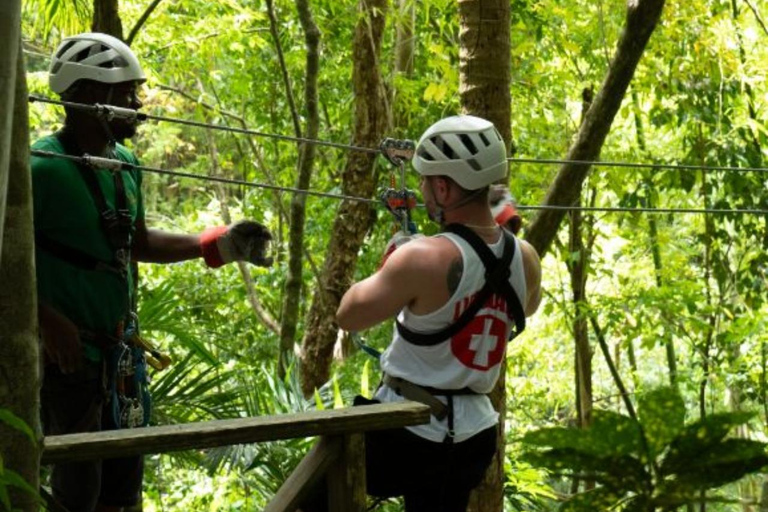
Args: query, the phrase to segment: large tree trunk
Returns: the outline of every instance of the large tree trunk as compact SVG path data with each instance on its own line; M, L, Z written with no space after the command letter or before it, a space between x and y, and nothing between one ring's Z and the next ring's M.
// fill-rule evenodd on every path
M0 3L0 39L5 49L0 55L0 264L1 262L3 233L9 172L9 166L11 151L11 138L13 118L13 106L16 83L17 63L17 58L20 51L20 0L7 0Z
M118 0L93 0L93 8L92 31L99 32L111 35L119 39L123 40L123 29L121 20L119 14Z
M32 195L28 156L29 151L26 80L22 53L17 52L15 98L12 106L1 114L13 116L13 133L10 145L10 166L7 190L7 210L5 218L0 269L0 360L0 402L2 408L12 412L27 424L40 440L39 411L39 395L40 381L37 328L37 299L35 279L32 213ZM34 444L20 432L0 421L0 452L5 469L15 471L34 489L38 489L40 443ZM12 494L13 509L28 512L40 510L34 495L23 492ZM0 92L5 96L5 88L13 84L4 84Z
M467 113L482 117L494 123L508 147L511 148L511 108L510 85L511 78L510 35L510 2L506 0L459 0L460 32L460 94L462 110Z
M460 30L460 91L462 111L490 120L500 132L507 147L511 149L510 42L510 2L502 0L459 0ZM506 389L505 385L506 365L502 364L499 381L490 395L491 402L500 416L499 431L497 439L497 451L483 480L471 495L469 510L473 512L486 512L501 511L503 507L505 444Z
M331 234L321 278L321 289L316 291L308 314L301 356L301 379L303 392L308 396L328 380L333 349L338 333L335 316L341 297L350 285L356 265L358 253L367 230L371 207L368 203L343 201L338 211ZM353 47L353 85L355 96L355 124L353 144L358 146L377 147L387 130L388 115L379 64L379 57L388 1L384 0L360 0L359 7L362 13L356 26ZM375 154L356 152L351 152L342 176L342 193L362 197L371 197L375 191L376 179L374 171Z
M576 140L569 150L567 156L567 160L592 161L599 158L600 151L648 41L656 26L664 6L665 0L628 0L626 23L617 45L617 48L605 79L578 133ZM591 166L580 164L563 164L549 189L543 204L549 206L553 205L566 206L573 205L580 193L582 184ZM565 214L562 210L541 211L527 229L526 239L542 255L547 251Z
M293 350L299 313L303 268L304 232L306 209L306 196L302 194L294 194L291 202L290 219L288 276L286 282L280 336L279 372L281 377L285 376L288 364L287 357ZM306 111L306 138L317 139L319 126L318 93L317 84L319 69L319 52L320 32L315 22L307 0L296 0L296 4L302 26L304 30L307 54L306 61L304 100ZM315 144L305 144L301 147L296 188L303 190L309 189L316 151Z

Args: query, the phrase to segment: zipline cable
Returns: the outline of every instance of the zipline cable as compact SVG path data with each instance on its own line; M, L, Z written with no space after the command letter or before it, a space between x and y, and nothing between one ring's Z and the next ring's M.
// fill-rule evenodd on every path
M264 132L255 130L187 120L178 118L143 113L134 109L98 104L86 104L66 101L35 95L28 95L31 103L38 102L68 107L90 112L108 118L120 118L137 121L153 120L209 129L286 141L306 143L372 154L382 154L381 148L371 148L315 139L311 139ZM768 173L768 167L747 167L652 163L607 161L575 160L536 158L511 157L506 160L512 163L526 163L542 165L587 165L599 167L614 167L621 168L687 170Z
M362 202L382 206L381 201L361 197L308 190L213 176L206 176L133 164L119 160L86 155L82 156L75 156L40 150L30 150L31 155L46 158L59 158L85 164L97 169L116 170L139 170L157 174L257 188L301 194L334 199ZM567 206L548 205L542 206L534 206L516 205L519 210L539 211L543 210L562 211L578 211L616 213L687 214L735 214L768 215L768 210L756 209L723 209L665 208L605 207Z
M719 171L740 172L751 172L764 173L768 172L768 168L764 167L744 167L722 166L714 166L679 164L645 163L605 161L568 160L556 159L524 158L509 157L507 161L517 163L550 164L562 165L566 164L577 165L588 165L604 167L643 168L651 168L685 170Z
M134 109L98 104L85 104L59 100L29 94L29 101L52 104L94 113L99 116L103 116L108 119L115 118L120 118L139 122L147 120L152 120L210 129L293 142L305 143L373 154L381 154L381 149L364 147L315 139L268 133L249 129L206 123L140 112Z
M286 187L255 182L211 176L205 176L178 171L173 171L152 167L132 164L124 161L100 157L95 157L87 155L81 156L74 156L39 150L30 150L31 155L46 158L59 158L85 164L97 169L118 170L139 170L157 174L236 185L309 195L328 198L377 204L381 204L376 200L353 196L300 189L292 187Z

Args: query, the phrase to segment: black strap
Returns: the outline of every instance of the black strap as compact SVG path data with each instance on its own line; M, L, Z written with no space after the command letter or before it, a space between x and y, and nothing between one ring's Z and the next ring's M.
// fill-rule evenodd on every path
M35 231L35 241L36 247L50 254L55 257L81 269L93 271L105 271L114 273L123 278L125 277L125 271L123 267L98 259L90 254L70 246L61 243L55 240L39 231Z
M122 171L111 172L115 188L115 209L109 208L103 191L100 185L95 170L81 162L74 163L88 189L99 214L101 228L113 252L113 262L105 263L84 252L53 240L40 233L36 233L36 240L41 247L56 256L81 268L101 270L106 269L113 271L117 269L120 274L127 275L127 266L129 262L133 227L133 222L128 207L127 195ZM72 134L66 130L61 130L55 134L66 154L74 156L82 156L83 154Z
M454 323L439 331L431 333L422 333L411 330L396 319L396 326L401 337L412 344L419 346L432 346L448 340L455 336L471 322L493 293L497 293L503 296L507 304L507 315L515 322L515 327L510 334L510 341L525 330L525 314L519 298L509 282L510 272L510 266L514 256L516 246L513 235L502 229L504 240L504 250L501 258L497 258L483 240L472 230L461 224L451 224L444 229L461 237L471 246L481 260L485 268L485 284L476 295L474 300L464 311Z

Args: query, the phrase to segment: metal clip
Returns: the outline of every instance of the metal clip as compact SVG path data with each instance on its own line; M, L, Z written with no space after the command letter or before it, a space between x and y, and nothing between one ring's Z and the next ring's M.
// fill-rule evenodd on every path
M96 115L108 121L115 119L123 119L135 124L145 120L147 116L138 112L137 110L121 107L96 103L94 107Z
M415 144L412 140L406 139L385 138L380 145L380 149L384 157L391 163L396 166L400 166L405 162L409 161L413 158L415 151Z

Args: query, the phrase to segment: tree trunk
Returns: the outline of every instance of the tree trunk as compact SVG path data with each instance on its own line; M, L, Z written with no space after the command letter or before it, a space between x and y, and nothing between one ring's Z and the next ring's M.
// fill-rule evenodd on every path
M16 84L17 62L17 57L20 52L20 16L21 4L20 0L7 0L0 3L0 32L3 45L6 49L0 53L0 265L2 261L2 242L9 174L9 164L11 156L11 141L13 121L13 107Z
M510 150L512 145L511 128L511 108L510 85L511 81L510 34L510 2L503 0L459 0L460 32L460 84L459 88L462 110L466 113L479 116L493 122Z
M92 31L99 32L111 35L119 39L123 40L123 29L121 20L119 14L118 0L93 0L93 8Z
M39 400L40 376L34 255L32 215L32 195L28 156L29 151L26 79L22 53L17 52L15 96L12 108L4 112L12 113L13 117L9 175L7 191L7 211L5 216L0 273L0 372L0 402L2 408L12 412L27 424L41 441L39 418ZM34 490L38 488L40 447L18 431L0 422L0 451L5 469L17 472ZM31 512L39 510L39 504L31 493L22 492L12 494L13 509Z
M567 160L595 160L599 158L600 151L648 41L661 15L665 0L628 0L626 23L617 45L617 48L605 79L567 155ZM590 168L590 165L574 164L563 164L549 189L543 205L572 206L580 194L582 184ZM565 212L561 210L549 210L540 212L527 230L526 239L543 256L549 248L556 234Z
M343 294L351 283L357 260L357 256L367 230L371 207L367 203L343 201L337 213L326 253L326 258L321 277L322 288L316 291L308 314L301 356L301 377L303 393L308 396L328 380L333 349L338 334L335 313ZM355 96L355 124L353 144L366 147L377 147L386 131L389 117L386 107L385 94L379 67L379 55L386 17L387 0L360 0L359 7L362 13L356 26L353 44L353 85ZM375 154L358 152L350 152L342 177L342 193L362 197L372 197L376 184L376 176L374 172Z
M288 273L286 282L280 335L281 339L278 370L281 377L285 376L288 365L287 356L293 352L299 313L299 307L303 277L303 246L306 205L306 196L302 194L294 194L291 202L290 219ZM306 138L317 139L319 127L318 97L317 84L319 69L319 52L320 32L315 22L307 0L296 0L296 5L304 32L307 53L306 60L304 99L306 111ZM301 147L296 188L303 190L309 189L316 151L315 144L305 144Z
M511 126L510 65L510 2L502 0L459 0L460 32L460 94L462 111L491 121L499 131L508 149L512 148ZM506 390L506 364L502 364L498 382L490 395L491 402L500 416L497 451L481 483L472 494L468 510L475 512L501 511L503 507L505 444Z

